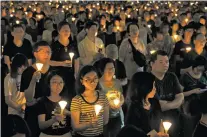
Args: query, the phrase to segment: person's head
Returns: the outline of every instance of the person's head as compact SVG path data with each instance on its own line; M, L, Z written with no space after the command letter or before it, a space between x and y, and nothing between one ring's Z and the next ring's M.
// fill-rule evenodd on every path
M36 12L39 13L41 12L41 9L42 7L40 3L38 3L36 7Z
M206 43L206 38L203 34L199 33L197 35L196 33L193 39L193 43L194 41L195 48L200 48L198 49L203 48L204 48Z
M85 21L86 19L86 13L84 11L80 11L82 12L79 12L79 16L80 20Z
M100 18L100 25L106 25L106 16L105 15L101 15Z
M28 126L26 121L22 118L20 116L16 115L9 114L5 119L5 121L2 126L5 132L3 132L3 136L6 137L32 137L31 131Z
M199 22L204 25L206 25L206 17L205 16L201 16Z
M181 15L180 13L180 21L181 23L185 23L186 25L186 21L185 20L187 17L186 13L182 13Z
M17 9L16 12L15 16L20 19L22 19L23 13L22 9Z
M44 27L45 29L49 29L53 28L53 22L51 18L46 18L44 21Z
M206 26L200 23L198 28L197 31L198 33L202 33L205 37L207 32L206 30Z
M71 33L71 31L70 26L68 22L62 21L64 22L60 22L58 25L57 29L60 37L65 38L66 38L66 39L70 37Z
M85 26L85 30L86 30L88 36L95 36L95 35L97 32L97 24L96 23L92 21L88 21Z
M150 64L153 72L160 73L166 73L168 71L169 65L169 59L167 53L164 51L158 50L160 51L158 51L151 55Z
M184 37L191 38L194 32L194 29L192 25L188 25L184 27Z
M45 64L48 64L50 60L52 52L51 53L51 49L49 45L46 41L40 41L36 43L33 48L33 53L37 63L38 62Z
M192 69L194 73L194 74L199 75L203 74L203 73L205 70L205 66L207 62L207 59L206 61L205 57L201 56L197 56L195 60L194 60L192 65Z
M109 58L102 58L100 61L99 66L98 67L100 72L103 78L104 77L108 79L112 79L115 73L115 65L113 60Z
M61 72L54 70L50 72L49 72L46 78L46 80L48 87L46 91L46 95L49 96L54 95L58 95L56 96L63 94L66 89L63 77L61 73Z
M28 18L32 18L33 14L32 10L28 10L27 12L27 16Z
M179 25L177 21L176 20L172 20L171 23L171 28L174 32L178 31L179 27Z
M37 20L36 22L35 17L34 19L33 17L29 19L31 27L37 27Z
M143 130L136 127L136 126L131 125L127 125L123 127L118 134L117 137L147 137L147 136Z
M148 11L147 10L144 14L144 19L147 23L150 19L150 15Z
M16 78L18 76L16 75L21 75L23 72L28 66L28 60L26 56L22 54L18 53L19 54L16 54L12 60L11 67L11 76L12 78Z
M134 23L130 23L127 27L127 31L130 37L135 38L135 37L139 37L139 32L138 25Z
M118 47L114 44L109 44L106 48L106 55L109 59L110 58L114 60L118 59L119 55L118 57Z
M88 66L84 66L80 71L76 81L76 90L77 94L80 94L84 93L85 90L88 90L92 91L97 89L98 87L98 81L99 81L96 69L93 66L87 65Z
M159 30L158 30L155 32L154 39L158 41L163 41L164 39L163 33Z
M14 38L14 39L23 40L25 32L23 26L20 24L16 24L12 26L12 30L11 33Z
M134 74L130 82L130 84L128 90L127 98L129 102L134 103L136 103L140 105L143 105L143 101L145 102L148 100L146 99L154 98L155 92L156 94L155 81L155 76L153 74L146 72L138 72Z
M164 34L164 35L169 33L169 24L167 23L163 23L161 26L162 33Z
M114 26L120 26L120 22L121 18L117 16L118 17L115 17L113 22Z

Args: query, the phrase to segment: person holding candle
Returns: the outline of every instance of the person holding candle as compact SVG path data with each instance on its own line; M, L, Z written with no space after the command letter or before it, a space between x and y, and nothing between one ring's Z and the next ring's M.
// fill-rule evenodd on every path
M70 37L71 31L71 30L68 22L60 22L58 26L58 30L59 36L58 40L51 44L52 51L52 55L51 59L50 64L63 73L63 74L67 88L71 90L67 92L75 95L75 88L74 90L75 82L75 78L77 75L79 71L79 54L77 46L75 42L71 40L71 35ZM74 53L74 55L73 59L71 59L69 53Z
M102 59L101 59L98 67L100 72L101 72L100 85L102 90L106 96L109 102L110 109L109 122L107 126L107 136L110 137L116 137L116 136L121 128L122 127L124 126L124 116L122 108L122 106L124 102L123 92L122 88L121 83L118 79L114 79L113 77L115 74L115 64L113 60L109 58L104 58Z
M104 93L100 92L101 91L96 89L98 89L98 81L99 81L97 73L94 67L88 65L83 67L80 71L79 75L76 82L77 94L72 100L71 107L71 119L72 127L76 134L76 137L103 137L104 130L104 126L108 123L109 116L109 112L108 101ZM98 104L101 109L100 108L98 114L96 113L95 106L97 106Z
M11 66L10 68L12 58L18 53L21 53L25 55L28 59L28 62L30 66L32 63L32 56L33 58L32 52L32 48L31 44L28 40L24 39L24 34L25 34L23 26L19 24L17 24L12 26L12 29L11 33L13 37L13 39L12 41L8 41L6 45L4 47L4 51L3 53L4 57L4 61L6 65L7 64L9 70L11 70Z
M60 72L56 71L52 71L47 75L46 80L48 87L45 92L47 93L47 96L43 97L43 98L38 104L38 119L39 127L41 131L40 137L72 137L71 132L70 113L69 108L70 110L70 103L72 99L72 97L71 96L66 99L62 96L66 93L63 92L67 92L65 84ZM67 105L65 109L63 110L63 114L60 113L59 108L60 108L59 103L62 99L67 101Z
M51 51L50 47L48 43L44 41L40 41L36 43L33 48L33 53L36 60L36 61L33 65L29 67L23 72L22 77L20 89L20 91L25 93L26 100L25 119L27 122L32 132L33 137L35 137L39 136L39 130L37 116L37 111L36 109L38 101L44 96L45 81L44 80L47 74L53 69L49 64L49 63L51 56ZM39 72L36 65L36 63L42 63L43 65L42 69Z
M24 113L26 101L24 94L21 92L20 91L21 76L23 72L26 68L28 65L28 61L26 57L22 54L16 54L13 59L11 65L11 72L8 74L7 75L4 80L4 89L5 101L8 106L8 114L15 114L21 116L22 118L24 117Z
M159 132L159 128L161 119L163 118L160 103L159 105L159 100L155 97L156 91L155 82L155 78L151 73L145 72L138 72L133 75L133 76L130 84L128 90L126 99L128 106L128 110L125 122L126 125L133 125L138 128L141 128L147 135L150 131L155 130L157 133L157 137L169 137L169 135L161 132Z

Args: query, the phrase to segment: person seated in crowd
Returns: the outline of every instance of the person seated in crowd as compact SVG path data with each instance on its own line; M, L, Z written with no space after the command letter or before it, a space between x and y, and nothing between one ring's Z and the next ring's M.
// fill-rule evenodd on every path
M150 73L146 72L138 72L134 74L132 78L128 89L127 98L128 110L125 122L126 125L133 125L136 127L141 129L147 134L152 130L158 131L157 135L160 137L167 137L169 135L165 134L162 136L159 132L160 123L162 118L162 114L161 107L159 103L159 100L154 97L156 93L155 80L155 76Z
M83 11L82 11L78 13L78 19L76 25L77 29L78 29L77 33L81 32L83 30L81 29L85 29L84 28L86 17L86 13Z
M206 16L200 16L200 18L199 22L205 26L207 25L206 20Z
M12 26L12 31L11 33L14 38L12 41L8 41L6 45L5 44L4 49L3 56L4 54L4 59L5 65L6 63L10 71L11 69L11 63L13 58L17 53L21 53L25 55L28 59L29 67L32 63L32 57L33 59L32 48L31 43L27 40L23 38L24 36L24 32L25 34L23 26L19 24L17 24Z
M17 115L9 114L6 118L5 123L3 123L3 128L2 132L3 130L2 136L7 137L32 137L31 131L26 122L23 118Z
M181 84L184 88L183 93L185 97L185 101L182 107L183 113L183 118L184 136L187 137L192 137L193 131L200 117L200 115L199 115L193 116L195 115L190 114L189 109L191 102L197 98L196 94L200 94L203 93L201 89L207 88L206 87L207 85L201 82L200 79L205 69L206 60L204 57L200 56L198 56L194 61L190 70L182 75L181 76L180 82Z
M71 128L70 113L69 108L70 110L70 104L72 99L71 95L70 99L63 96L67 92L65 84L60 72L56 71L51 71L47 76L46 82L47 82L48 87L45 92L47 93L47 96L43 97L43 98L38 104L38 119L39 127L41 131L40 137L46 137L44 136L51 137L56 136L56 137L60 136L61 137L72 137L71 132ZM59 111L61 110L59 104L60 101L64 101L68 102L63 112Z
M44 26L45 30L43 32L42 36L42 40L43 40L49 43L50 44L52 44L52 32L54 31L53 22L51 18L46 18L44 21Z
M171 28L170 27L170 32L169 32L171 37L172 37L174 43L175 43L181 40L182 38L178 32L179 28L179 24L176 20L172 20L170 24Z
M107 136L110 137L116 137L117 134L121 128L122 127L124 126L124 116L122 108L122 106L124 102L123 90L121 84L121 82L117 79L113 78L115 74L115 64L113 60L109 58L104 58L100 60L100 62L98 68L101 73L100 83L99 81L99 83L102 90L106 96L109 102L110 113L109 118L109 122L107 126ZM114 100L118 100L118 104L115 104Z
M32 42L35 42L33 43L37 42L38 33L37 22L35 19L35 17L34 19L33 17L29 19L30 23L30 24L31 25L26 27L26 31L25 32L30 35L31 35L32 39Z
M97 24L92 21L88 21L85 28L87 33L87 35L78 45L78 49L80 56L80 68L84 66L84 65L88 65L93 64L93 62L97 61L100 57L101 56L105 55L105 50L104 45L101 39L97 37L96 38L97 28Z
M146 48L142 41L142 40L139 39L139 33L138 26L135 24L132 23L127 26L127 31L129 34L129 38L124 39L121 44L120 46L119 53L119 60L123 62L125 66L126 70L127 78L130 80L134 73L136 73L138 71L142 71L144 70L143 66L145 66L142 64L138 63L140 62L144 62L143 61L139 61L135 62L135 51L137 55L137 52L141 53L138 55L143 56L145 56L147 51L146 52Z
M133 137L147 137L146 133L142 130L136 127L136 126L131 125L127 125L123 127L118 134L117 137L130 137L128 136Z
M36 60L34 64L31 66L30 66L23 72L21 81L20 92L24 92L26 99L25 119L27 122L29 127L30 127L32 134L33 137L39 136L39 131L37 115L37 110L35 110L39 108L36 108L37 104L41 99L44 95L44 88L47 87L45 82L45 78L47 74L48 73L53 69L49 64L49 63L51 56L51 49L48 43L44 41L40 41L36 43L33 48L33 53ZM43 65L41 69L39 71L36 63L40 63Z
M180 122L179 117L180 119L179 109L184 100L184 96L182 92L182 87L177 77L174 73L170 72L167 72L169 67L169 59L166 52L162 51L158 51L153 54L152 54L150 62L151 68L152 69L151 72L155 77L155 79L156 95L159 100L161 107L162 112L164 116L164 119L167 119L173 123L171 129L170 127L169 133L171 137L178 137L181 129L180 128Z
M198 26L197 31L195 32L203 34L205 37L207 33L206 26L200 23Z
M108 124L109 114L109 104L107 99L104 93L100 92L100 90L98 90L98 85L99 79L96 71L94 67L92 66L88 66L88 65L83 67L80 71L79 75L76 82L77 94L73 99L72 99L70 111L71 109L71 122L73 130L76 134L75 137L85 137L89 136L94 137L104 137L103 132L104 134L104 126Z

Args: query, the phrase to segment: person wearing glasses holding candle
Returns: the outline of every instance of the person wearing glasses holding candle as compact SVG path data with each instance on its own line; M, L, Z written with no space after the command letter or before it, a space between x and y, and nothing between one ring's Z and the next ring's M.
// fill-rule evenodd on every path
M60 22L58 26L58 30L59 36L58 40L51 44L52 51L52 55L51 59L50 64L63 73L63 74L67 88L69 89L71 93L75 95L75 87L74 89L75 83L75 77L77 76L79 69L79 54L78 49L76 44L71 38L71 30L68 22ZM74 53L74 55L73 59L70 58L69 53Z
M78 77L76 82L77 94L72 100L71 107L71 120L73 131L75 131L76 135L75 137L104 137L103 132L104 134L104 127L108 122L109 116L109 112L108 101L104 93L99 90L98 89L98 83L99 81L98 76L96 70L93 66L86 65L81 69ZM95 112L95 105L100 105L101 109L97 115Z
M136 127L142 129L147 135L150 131L155 130L157 133L157 137L169 137L169 135L164 133L160 132L159 131L160 124L162 117L161 107L159 103L159 99L158 101L155 96L156 92L155 82L155 78L151 73L145 72L138 72L133 75L133 76L130 84L128 90L126 99L128 106L128 110L125 121L126 126L130 125L134 125Z
M13 40L9 41L8 39L6 46L5 44L4 49L3 56L4 54L4 60L5 64L7 64L9 70L11 70L11 66L10 68L12 58L18 53L21 53L25 55L28 59L28 62L30 66L32 63L32 57L33 59L32 51L32 47L30 42L26 39L24 39L24 36L25 32L23 26L19 24L17 24L12 26L12 30L11 33L13 37Z
M44 91L48 94L38 103L38 113L38 119L39 127L41 131L40 137L72 137L71 132L70 134L71 128L70 113L69 108L70 110L70 105L72 98L71 96L66 98L64 95L65 93L65 96L67 92L65 84L60 72L58 71L52 71L46 76L46 80L47 84L46 83L47 89ZM63 111L63 115L62 113L61 115L59 102L63 100L67 101L67 105L66 107Z
M107 136L110 137L116 137L116 136L121 128L122 127L124 126L124 116L122 108L122 106L124 102L123 92L122 88L121 83L118 79L115 79L113 78L115 74L115 63L112 59L108 58L105 58L101 59L98 67L101 74L102 75L100 79L100 85L102 90L106 96L109 102L110 109L109 122L107 126ZM114 100L117 99L119 100L118 104L115 104Z
M35 137L39 136L39 130L37 116L37 111L36 109L38 101L44 96L44 88L46 87L45 80L44 80L47 74L53 69L49 64L51 56L51 51L50 47L48 43L44 41L40 41L36 43L33 48L33 53L36 60L36 62L31 66L30 66L23 72L21 82L20 91L25 93L26 100L25 119L27 122L32 132L33 137ZM37 63L42 63L43 65L41 71L36 71L38 70L36 64Z

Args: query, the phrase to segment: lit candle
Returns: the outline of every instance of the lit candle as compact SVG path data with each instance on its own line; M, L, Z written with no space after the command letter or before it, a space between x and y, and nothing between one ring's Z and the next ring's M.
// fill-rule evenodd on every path
M29 13L25 12L26 15Z
M31 8L31 5L29 5L29 8Z
M74 22L75 21L75 17L72 17L72 21Z
M155 17L157 17L157 14L155 14Z
M179 35L175 35L173 36L175 40L176 41L178 37L178 36Z
M117 98L118 99L114 99L114 102L115 106L118 106L120 102L121 101Z
M61 115L63 115L64 110L67 104L67 102L65 101L60 101L59 104L61 108Z
M69 10L67 7L66 10Z
M97 6L99 6L99 3L97 3Z
M72 52L69 53L69 55L72 63L73 56L74 58L74 53Z
M172 124L173 123L167 122L163 122L163 124L166 134L170 128Z
M191 7L194 3L192 2L190 3Z
M102 106L100 105L96 105L94 106L96 115L97 117L100 112L102 108Z
M51 5L51 2L49 2L49 5Z
M36 8L34 8L34 11L36 11Z
M91 16L93 15L89 14L89 18L93 17Z
M92 12L92 9L90 9L90 12Z
M187 19L186 17L185 22L188 23L188 18Z
M128 15L128 18L132 17L130 16L132 15Z
M135 10L138 11L138 9Z
M191 51L191 47L187 47L186 49L186 53L187 52Z
M205 7L205 10L207 10L207 7Z
M117 27L117 31L119 31L120 27L118 25Z
M13 14L10 14L10 17L13 17Z
M64 13L64 10L60 11Z
M40 71L42 70L43 64L41 63L36 63L37 70ZM40 80L36 81L39 82L39 81Z
M151 49L150 54L154 54L156 51L157 50L152 50Z
M38 19L41 19L41 15L37 15Z
M150 27L151 29L151 25L147 25L149 29Z
M37 5L37 2L34 3Z
M16 20L16 24L19 24L21 22L18 20Z
M178 16L176 13L175 16Z

